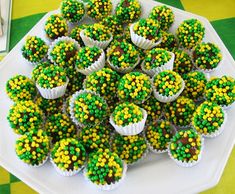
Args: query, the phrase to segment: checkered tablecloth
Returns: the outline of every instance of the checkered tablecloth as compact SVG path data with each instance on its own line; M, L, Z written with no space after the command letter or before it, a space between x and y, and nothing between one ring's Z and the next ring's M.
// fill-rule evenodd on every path
M168 4L173 6L208 18L215 29L234 58L235 58L235 0L159 0L160 2ZM13 0L11 35L10 48L13 48L18 41L40 20L45 13L51 10L57 9L61 0ZM205 194L231 194L235 193L234 181L235 179L235 148L232 152L221 179L217 186L207 191L203 192ZM13 175L9 173L4 169L0 166L0 194L32 194L36 193L35 191L22 182L17 178Z

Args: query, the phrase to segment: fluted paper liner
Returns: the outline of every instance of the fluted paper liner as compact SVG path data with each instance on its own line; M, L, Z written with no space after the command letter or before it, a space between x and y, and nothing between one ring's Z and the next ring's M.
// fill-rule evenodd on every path
M31 167L37 168L42 166L47 162L48 158L48 156L46 156L46 157L41 163L37 165L33 165L26 163L24 163Z

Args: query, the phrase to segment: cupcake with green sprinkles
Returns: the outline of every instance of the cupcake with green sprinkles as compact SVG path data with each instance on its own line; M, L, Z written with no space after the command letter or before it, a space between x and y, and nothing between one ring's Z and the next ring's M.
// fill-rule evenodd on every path
M67 36L68 34L68 26L65 19L59 14L53 14L47 19L44 28L44 32L45 30L46 35L50 40L54 40L58 38L58 37Z
M152 19L146 18L148 19L144 19L142 18L137 22L133 24L130 25L130 33L132 42L137 46L143 49L150 49L157 46L159 43L160 45L162 34L160 28L160 26L158 22Z
M123 181L125 177L127 169L127 166L121 159L117 154L112 152L108 149L102 150L102 149L97 152L89 156L86 168L85 167L84 174L85 178L93 185L102 190L112 190L118 187Z
M105 54L103 50L96 46L91 47L87 46L83 47L78 51L75 61L75 66L78 72L79 72L85 75L88 75L103 68L105 64Z
M85 15L85 7L83 3L79 1L75 0L63 0L61 4L60 10L63 17L64 18L70 22L73 23L77 23L81 21Z
M176 72L170 70L166 70L157 74L153 77L152 82L153 91L155 98L161 102L167 103L165 102L171 102L177 99L184 89L185 85L184 81L180 75Z
M84 44L80 35L80 32L85 29L85 28L89 26L88 24L83 24L78 26L77 26L72 29L69 35L69 37L73 38L75 40L79 43L80 46L84 46Z
M68 79L66 75L66 73L64 69L58 66L52 65L48 67L47 67L44 69L43 69L36 82L36 86L38 89L42 97L48 99L54 99L59 98L64 95L69 80Z
M87 4L87 15L91 18L97 20L101 20L111 14L112 10L112 1L110 0L89 0Z
M147 142L148 148L149 148L151 152L158 154L159 153L164 153L168 151L168 147L170 143L171 139L175 133L175 130L169 121L165 120L160 120L155 122L154 122L147 126L146 125L145 133L145 137Z
M150 95L152 91L151 83L150 79L146 74L138 72L130 72L132 73L125 74L120 80L118 86L118 96L121 101L130 101L139 104L143 103Z
M134 21L139 19L141 14L141 6L139 1L137 0L120 0L120 1L115 9L115 14L124 24L127 23L133 23Z
M126 73L132 71L138 64L140 60L139 54L136 48L131 44L125 41L121 42L116 41L116 42L112 44L107 51L107 60L111 67L116 71L122 73Z
M123 27L121 23L120 19L118 19L118 17L114 15L110 15L110 16L105 17L100 23L108 28L109 28L110 32L114 35L122 34L123 32Z
M50 150L50 139L46 132L40 129L41 130L32 130L26 133L20 137L16 140L15 149L17 155L20 160L29 165L33 167L37 167L41 166L47 161L49 152Z
M196 109L196 106L193 100L185 97L183 96L181 96L174 101L170 103L167 103L165 107L165 114L166 118L176 126L182 128L189 127L192 121L192 116Z
M114 111L111 115L109 120L111 124L119 134L124 135L136 135L142 132L144 128L145 123L147 118L147 112L143 109L133 103L128 102L124 102L124 103L119 104L115 107Z
M227 119L227 115L226 114L221 107L214 102L206 101L205 101L198 107L193 115L192 122L192 124L195 130L200 134L205 137L209 137L212 138L217 136L221 134L224 129L224 125L225 125Z
M54 65L48 61L44 61L46 62L41 62L36 65L33 69L31 73L31 78L35 83L36 81L37 80L39 75L41 74L43 69L51 65Z
M221 51L217 45L213 43L208 43L202 42L202 43L197 45L193 48L192 57L194 63L197 68L202 71L207 73L208 72L214 71L218 66L221 60L222 60L222 56Z
M179 26L176 32L176 35L178 39L180 46L181 46L187 49L192 49L195 45L200 43L203 39L205 34L205 28L204 26L199 20L195 19L187 19L189 20L184 20Z
M56 143L52 149L50 157L51 162L58 173L63 176L72 176L78 173L84 166L86 158L86 151L84 147L77 139L73 138L66 138L68 139L63 139Z
M156 46L157 48L161 48L169 51L173 51L174 49L178 47L178 45L177 41L175 37L172 33L163 31L162 32L161 31L162 35L161 43Z
M27 77L23 75L16 75L12 77L7 81L5 90L9 98L15 102L20 101L29 100L33 100L35 97L37 93L35 85L32 80Z
M21 49L22 55L27 61L33 64L35 64L42 61L46 56L47 55L48 47L46 43L40 37L34 36L28 36L26 39L25 43Z
M146 73L151 76L155 75L157 73L161 72L165 70L173 70L174 57L174 53L168 51L160 48L154 48L152 49L146 53L144 60L141 65L141 69Z
M7 119L9 123L11 128L13 129L16 134L22 135L32 130L36 130L40 129L43 124L43 114L42 110L32 101L31 100L27 101L19 101L14 104L10 109L8 113Z

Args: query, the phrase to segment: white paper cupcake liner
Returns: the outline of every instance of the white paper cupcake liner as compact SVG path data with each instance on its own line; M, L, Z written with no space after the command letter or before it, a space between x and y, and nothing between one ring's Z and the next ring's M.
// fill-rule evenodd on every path
M221 106L224 111L225 109L225 111L229 109L233 106L234 102L228 105L219 105Z
M140 36L134 32L133 28L135 23L133 24L131 24L130 27L130 33L132 42L137 46L141 48L147 50L145 49L150 49L157 46L157 45L161 43L162 39L161 37L157 42L154 42L145 38Z
M37 165L33 165L25 163L26 164L31 167L37 168L43 166L47 161L49 157L47 156L41 163Z

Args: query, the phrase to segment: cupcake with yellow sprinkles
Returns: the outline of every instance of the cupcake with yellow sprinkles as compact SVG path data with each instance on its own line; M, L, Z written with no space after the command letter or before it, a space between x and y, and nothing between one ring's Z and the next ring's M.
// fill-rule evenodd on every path
M78 42L80 46L84 46L84 44L80 35L80 32L86 28L87 26L88 28L88 24L81 24L83 25L79 25L73 28L70 33L69 36L70 37L77 41Z
M63 139L56 143L52 149L50 157L52 157L50 159L54 167L59 174L65 176L72 176L78 173L84 166L86 158L86 152L84 147L77 139L71 138L66 138L68 139Z
M202 155L203 145L204 139L198 134L193 129L189 128L190 129L182 130L178 131L173 137L169 146L168 155L169 153L170 158L174 161L179 165L183 167L191 167L195 165L200 161Z
M13 129L16 134L18 134L22 135L32 130L36 130L40 129L43 124L43 114L42 110L32 101L30 100L28 101L20 101L14 104L10 109L8 113L7 119L9 123L11 128Z
M15 149L17 155L20 160L29 165L34 167L38 167L43 165L47 160L50 149L50 141L49 137L46 133L46 132L40 129L41 130L32 130L26 133L20 137L16 140Z
M123 27L121 23L120 19L118 19L118 17L114 15L110 15L106 17L100 22L100 23L108 28L109 28L110 32L114 35L122 34L123 32Z
M175 37L172 33L168 32L162 31L162 36L161 43L156 46L157 48L161 48L169 51L173 51L174 49L178 47L178 45L177 41Z
M46 62L41 62L36 65L33 69L31 73L31 78L35 83L36 81L37 80L39 75L41 74L43 69L51 65L54 65L52 64L48 61L44 61Z

